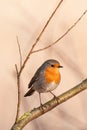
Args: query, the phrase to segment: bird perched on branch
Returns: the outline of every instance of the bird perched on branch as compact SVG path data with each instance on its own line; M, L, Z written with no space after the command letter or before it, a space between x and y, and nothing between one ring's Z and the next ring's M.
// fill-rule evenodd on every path
M51 59L46 61L45 61L36 72L30 82L28 86L29 90L24 96L24 97L29 96L31 96L36 90L39 94L40 102L41 107L42 106L41 97L41 93L50 92L55 98L56 96L52 93L52 89L53 91L58 85L60 83L61 77L59 70L59 68L61 68L64 66L61 66L59 62L57 60Z

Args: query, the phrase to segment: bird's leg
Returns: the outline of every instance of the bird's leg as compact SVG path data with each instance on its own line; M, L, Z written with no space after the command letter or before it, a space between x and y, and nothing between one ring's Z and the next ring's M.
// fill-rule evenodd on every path
M43 113L44 113L44 110L43 105L41 101L41 93L39 93L40 105L41 108Z
M58 101L57 96L50 91L49 92L54 96L54 100L55 98L58 103Z
M41 93L39 93L40 104L43 114L44 112L45 107L46 108L47 107L43 105L41 101Z
M41 101L41 93L39 93L40 105L41 108L43 113L44 113L44 107Z
M41 93L39 93L40 105L41 106L43 106L41 100Z
M53 98L57 98L55 94L53 94L50 90L50 93L55 97Z

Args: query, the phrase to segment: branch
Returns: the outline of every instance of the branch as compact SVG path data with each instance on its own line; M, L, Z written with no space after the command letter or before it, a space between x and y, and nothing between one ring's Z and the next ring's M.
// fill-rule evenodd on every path
M31 121L35 119L49 111L56 107L56 106L61 104L62 103L66 101L72 97L76 95L86 89L87 89L87 79L83 80L85 81L81 81L83 82L79 84L73 88L64 93L57 97L57 99L53 99L44 104L43 105L44 112L41 107L35 108L32 110L25 113L24 114L24 115L19 118L17 123L15 124L14 125L11 130L22 130L22 128L25 128L23 127Z
M55 41L49 45L43 48L36 50L31 53L34 53L39 52L49 48L56 44L69 33L77 24L83 17L87 12L87 11L86 9L83 13L77 20L70 28L68 28L66 32Z
M17 122L19 117L20 111L20 100L21 102L20 95L20 79L18 70L17 65L15 65L17 78L17 82L18 92L18 97L17 110L15 121L16 124Z
M57 6L54 10L53 12L46 23L39 35L36 39L36 40L33 44L28 54L25 59L21 68L19 74L20 75L26 64L29 58L32 53L33 50L37 44L41 37L48 25L51 20L56 12L60 6L62 4L63 0L60 0L60 1Z
M16 36L18 46L20 58L20 69L22 65L22 56L21 49L19 41L18 36Z
M21 102L20 104L21 101L20 96L21 98L20 94L21 96L20 87L20 77L17 65L15 65L16 71L17 81L18 95L17 109L16 118L15 119L15 123L17 123L20 113L20 106ZM21 70L22 62L22 55L19 41L18 36L16 36L18 46L20 58L20 68Z

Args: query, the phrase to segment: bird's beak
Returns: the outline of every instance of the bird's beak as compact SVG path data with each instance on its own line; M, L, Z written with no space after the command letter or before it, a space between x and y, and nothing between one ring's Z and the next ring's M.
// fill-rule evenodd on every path
M59 66L59 68L63 68L63 66Z

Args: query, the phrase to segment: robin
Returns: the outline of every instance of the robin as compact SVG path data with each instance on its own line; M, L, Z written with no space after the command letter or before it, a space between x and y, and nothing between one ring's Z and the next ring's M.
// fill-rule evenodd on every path
M61 68L64 66L61 66L59 62L57 60L51 59L46 61L38 68L38 69L31 80L28 86L29 90L24 96L24 97L29 96L31 96L36 90L39 94L40 102L41 107L42 106L41 97L41 93L49 92L55 97L56 97L52 92L58 85L60 83L61 77L59 70L59 68Z

